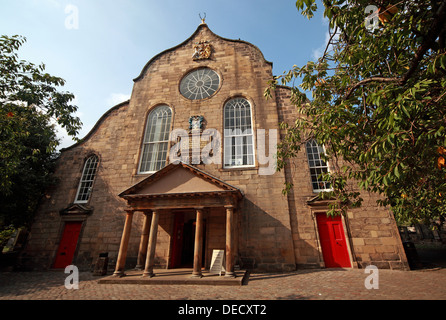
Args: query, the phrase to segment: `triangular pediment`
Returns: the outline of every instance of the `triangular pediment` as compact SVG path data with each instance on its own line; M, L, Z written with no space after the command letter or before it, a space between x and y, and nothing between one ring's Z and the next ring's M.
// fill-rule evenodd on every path
M93 209L93 208L86 205L75 203L74 203L65 208L61 210L60 209L60 214L63 215L87 215L91 213Z
M312 207L316 207L329 206L327 205L334 202L338 200L334 197L328 196L330 197L322 197L321 193L320 195L319 193L318 195L308 198L306 202L307 204L308 205Z
M121 193L119 196L123 197L131 195L152 195L165 194L163 195L176 194L208 193L213 192L237 191L240 192L239 189L192 166L182 163L172 163L162 169Z

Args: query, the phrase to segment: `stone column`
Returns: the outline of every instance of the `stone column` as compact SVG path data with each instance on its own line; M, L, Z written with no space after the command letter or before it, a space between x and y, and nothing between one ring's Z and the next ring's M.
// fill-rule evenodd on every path
M146 258L147 254L148 244L149 229L150 227L149 212L144 212L144 218L143 225L140 242L139 250L138 255L137 264L135 268L139 270L143 270L144 268Z
M226 210L226 260L225 273L225 277L235 277L234 268L234 252L235 254L234 241L233 227L234 219L234 210L233 206L225 206Z
M153 272L155 253L156 244L157 238L158 225L159 215L159 211L157 210L153 210L152 215L152 219L148 244L148 249L143 277L152 277L156 275Z
M127 211L124 228L122 235L119 252L118 254L116 266L115 271L113 275L121 277L125 275L124 272L125 265L130 235L132 223L133 216L134 212L131 210L127 210Z
M201 268L202 268L203 241L203 208L196 208L196 228L195 232L194 255L194 260L192 277L197 277L201 278L202 276Z

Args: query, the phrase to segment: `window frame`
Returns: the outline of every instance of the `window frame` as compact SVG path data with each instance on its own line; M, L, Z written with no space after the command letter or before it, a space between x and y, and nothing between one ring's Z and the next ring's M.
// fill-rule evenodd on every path
M92 194L94 183L97 173L99 165L99 157L95 154L88 157L85 161L83 168L81 177L78 186L76 194L74 203L79 204L84 204L89 202ZM79 200L79 196L81 195L81 190L87 188L82 184L86 184L87 182L89 185L86 193L82 193L83 198L86 194L88 199L83 199ZM95 159L94 166L94 172L92 173L86 170L92 170L93 168L91 164L92 159ZM90 175L92 178L86 180Z
M234 97L226 101L224 105L223 112L223 139L224 143L223 148L223 169L256 168L255 141L253 125L253 110L252 105L249 100L245 98L240 96L241 97ZM249 128L242 129L241 126L237 128L234 124L232 129L227 127L227 109L232 106L230 104L237 100L247 104L248 108L244 109L249 111ZM241 158L247 157L247 162L249 162L249 156L252 155L252 164L244 164L240 165L236 164L232 165L226 163L226 154L227 140L228 138L232 140L233 138L237 139L238 138L242 138L242 149L246 148L247 152L246 154L242 152ZM233 117L233 119L237 119L240 124L242 123L241 112L240 113L240 117ZM244 138L250 139L248 138L251 137L251 143L247 143L243 142ZM227 130L231 130L232 133L229 135L227 134ZM237 131L234 133L234 129L242 133L237 134ZM249 133L245 133L247 129L251 131ZM234 115L235 111L231 113ZM247 116L244 116L246 120ZM234 157L231 153L232 157L230 158Z
M323 145L319 145L315 139L309 139L305 144L305 148L307 157L307 161L309 168L311 186L314 193L327 192L331 191L334 189L330 186L330 182L321 180L319 177L322 173L330 173L329 163L323 160L320 155L322 154L326 155L325 146ZM310 161L309 145L311 149L312 148L316 147L318 151L317 153L311 152L312 159ZM312 174L312 170L319 170L323 171L316 176L316 180L313 180L314 175ZM315 189L314 186L316 184L318 185L323 184L324 188L319 188ZM319 165L316 165L316 162L319 162ZM314 162L313 166L310 162Z
M138 165L138 174L150 174L156 172L165 167L168 158L170 135L171 130L173 113L172 109L169 105L165 104L161 104L154 107L148 114L146 120L144 132L140 150L140 157ZM157 165L156 162L158 162L155 155L155 164L151 164L153 161L154 155L144 163L143 161L146 154L148 157L149 149L146 153L145 150L148 145L159 145L161 144L165 144L165 153L164 164L158 169L156 169ZM167 117L169 123L164 124L163 121L159 124L157 123L160 127L159 129L155 128L151 130L152 117L158 112L160 112L160 109L165 109L169 112ZM164 125L164 132L159 132L159 136L163 136L167 139L161 140L151 140L150 135L154 135L153 139L154 139L157 131L163 130ZM156 170L152 170L142 171L143 165L147 168L155 167ZM157 155L160 151L158 146ZM160 152L164 152L163 150Z
M189 71L183 76L179 82L179 91L182 97L190 101L198 101L212 98L216 94L220 88L222 80L218 72L208 67L200 67ZM215 83L211 81L210 87L203 89L205 96L203 96L203 91L200 89L196 89L201 92L199 94L196 90L194 93L190 84L192 81L191 77L198 81L203 81L205 76L209 77L213 81L217 81L215 89L214 90ZM202 74L199 73L202 72Z

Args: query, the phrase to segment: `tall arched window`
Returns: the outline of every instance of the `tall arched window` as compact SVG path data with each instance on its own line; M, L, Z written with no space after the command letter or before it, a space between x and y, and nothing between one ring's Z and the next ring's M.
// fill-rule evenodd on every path
M306 145L307 156L309 165L312 185L314 192L329 191L331 190L330 182L322 180L321 175L328 172L328 166L326 162L321 158L321 154L325 154L325 147L317 144L316 140L312 139L307 142Z
M235 167L254 166L254 148L252 124L251 111L251 107L248 101L243 98L235 98L226 102L224 109L224 167Z
M95 177L99 160L97 156L93 155L88 158L85 163L81 179L79 184L77 193L75 203L86 203L89 201L92 190L93 184Z
M172 111L166 104L158 107L151 111L148 117L142 149L139 171L139 173L148 173L157 171L165 166L167 157L169 136L171 123Z

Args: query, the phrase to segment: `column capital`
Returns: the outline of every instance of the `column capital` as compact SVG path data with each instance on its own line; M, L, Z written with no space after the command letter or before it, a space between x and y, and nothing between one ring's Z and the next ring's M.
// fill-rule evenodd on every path
M156 207L157 208L152 208L147 210L153 213L160 213L168 209L163 208L160 208Z

